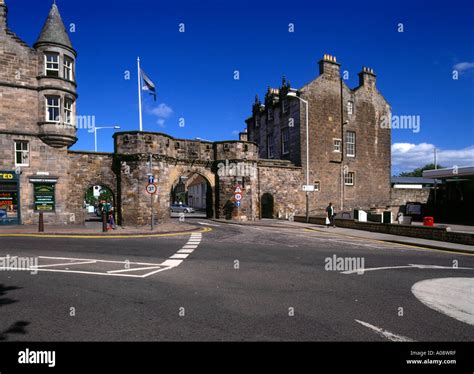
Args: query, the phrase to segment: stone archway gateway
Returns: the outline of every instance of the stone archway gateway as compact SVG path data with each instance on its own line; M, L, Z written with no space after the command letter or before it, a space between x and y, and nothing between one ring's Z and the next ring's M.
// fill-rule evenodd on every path
M169 210L172 217L173 215L171 210L177 211L180 205L194 209L194 214L191 216L198 217L214 218L214 195L215 191L212 187L211 183L206 177L199 173L191 172L179 177L172 185L170 192L170 205L174 208Z
M180 177L198 175L206 182L206 196L193 196L193 204L200 204L205 197L206 203L206 217L211 218L224 218L228 209L228 202L233 199L235 185L245 185L245 196L239 207L235 206L232 216L237 219L252 219L257 216L258 202L258 179L256 173L247 173L247 171L257 169L258 146L253 142L239 141L207 142L209 141L177 139L163 133L135 132L119 132L114 135L115 142L114 165L117 178L117 192L118 222L127 225L147 225L151 221L151 204L155 218L158 222L170 219L170 206L176 197L172 193ZM151 199L145 190L149 174L153 175L158 191ZM189 195L182 194L189 204ZM232 165L240 166L232 169Z
M101 221L101 209L106 203L107 207L107 211L113 209L114 213L116 210L116 199L113 191L110 187L103 183L99 183L89 187L86 191L84 197L85 221Z

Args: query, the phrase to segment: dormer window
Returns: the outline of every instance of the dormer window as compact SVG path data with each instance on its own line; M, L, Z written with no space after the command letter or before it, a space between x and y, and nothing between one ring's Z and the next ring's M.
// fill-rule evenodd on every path
M268 108L267 115L267 117L269 121L273 120L274 116L273 112L273 108Z
M74 81L73 66L73 59L67 56L64 56L64 79L71 81Z
M49 122L60 122L60 97L58 96L47 96L46 99L46 121Z
M46 53L45 56L45 75L51 77L59 77L59 55L55 53Z

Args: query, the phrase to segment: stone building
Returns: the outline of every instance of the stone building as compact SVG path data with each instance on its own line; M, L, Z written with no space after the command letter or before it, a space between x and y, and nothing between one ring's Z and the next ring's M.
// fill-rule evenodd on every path
M380 125L382 120L390 117L390 107L376 87L376 76L372 69L364 67L359 74L359 85L353 89L349 88L340 77L340 65L333 56L325 55L319 62L319 76L304 86L296 90L283 78L281 88L268 88L263 103L256 97L252 110L252 116L246 120L247 126L247 139L258 144L260 160L284 160L290 164L301 168L303 175L298 178L294 173L289 175L298 179L298 183L306 182L306 164L309 162L309 183L315 186L315 191L309 193L309 206L310 214L321 214L331 200L338 211L350 211L354 208L369 209L384 209L390 202L391 132ZM308 101L308 140L309 161L306 157L306 105L303 101ZM271 189L278 181L274 180L268 186L268 193L278 197L279 192ZM288 181L283 177L280 181L280 188L284 189Z
M277 217L284 218L305 213L305 195L302 188L305 178L305 145L304 112L298 100L286 98L284 93L292 90L286 81L279 90L269 90L263 106L257 99L251 120L247 120L248 131L241 134L239 140L212 142L197 140L178 139L163 133L131 131L114 133L114 153L72 151L68 149L77 141L76 92L76 52L70 40L56 5L52 5L50 12L35 44L31 48L8 28L6 3L0 0L0 224L33 224L38 222L38 213L43 211L46 224L83 224L87 216L85 200L86 192L94 186L102 186L111 192L118 223L124 225L149 225L152 216L159 222L169 220L173 189L182 178L192 179L197 174L206 184L205 206L208 217L248 220ZM310 102L310 162L311 180L319 183L319 191L312 194L312 212L317 212L330 200L337 202L342 190L344 208L384 206L389 198L390 132L377 126L380 117L389 112L389 107L375 87L375 74L366 68L360 73L361 85L352 91L339 80L339 65L327 56L320 62L321 76L296 92ZM150 173L154 176L159 191L150 198L146 189ZM343 185L341 172L347 166L353 182ZM350 130L354 133L355 143L346 144ZM237 188L240 192L239 201L236 197Z

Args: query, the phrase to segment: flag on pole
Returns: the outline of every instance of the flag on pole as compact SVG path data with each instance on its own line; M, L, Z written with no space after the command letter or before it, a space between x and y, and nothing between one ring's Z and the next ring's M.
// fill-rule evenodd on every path
M142 90L147 91L149 91L152 96L153 94L154 100L155 102L156 100L156 88L154 83L153 82L146 74L143 70L144 69L139 69L141 70L141 74L144 84L144 86L142 86Z

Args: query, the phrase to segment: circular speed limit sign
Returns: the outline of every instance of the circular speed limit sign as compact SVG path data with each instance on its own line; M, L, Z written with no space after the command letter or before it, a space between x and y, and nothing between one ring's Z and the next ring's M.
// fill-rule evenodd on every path
M242 194L238 193L237 193L233 196L236 198L234 199L238 201L242 200Z
M155 194L157 192L157 188L155 184L148 184L146 187L146 189L147 193L151 194Z

